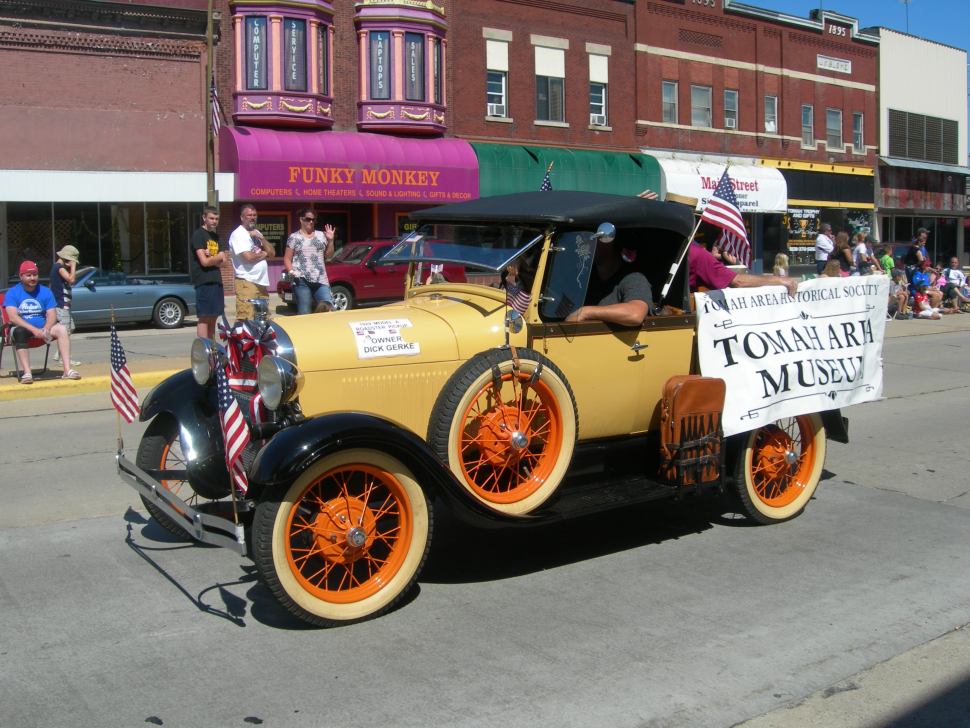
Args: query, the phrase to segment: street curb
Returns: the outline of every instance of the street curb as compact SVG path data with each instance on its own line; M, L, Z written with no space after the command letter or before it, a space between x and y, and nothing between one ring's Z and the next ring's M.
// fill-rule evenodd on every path
M17 383L0 385L0 401L11 401L32 398L52 397L85 394L97 392L107 392L110 388L111 375L102 375L77 380L49 379L36 379L32 385L24 385ZM181 370L173 369L131 374L135 388L144 392L158 383Z

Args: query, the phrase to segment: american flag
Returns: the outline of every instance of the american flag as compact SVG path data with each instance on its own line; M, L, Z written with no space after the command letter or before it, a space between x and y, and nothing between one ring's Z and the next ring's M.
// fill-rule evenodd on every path
M506 305L524 315L531 301L531 297L530 293L520 286L516 284L508 284L506 290Z
M111 365L110 384L110 398L114 407L127 422L131 423L138 417L140 410L136 391L127 364L126 356L117 334L115 326L111 325L110 360Z
M222 115L221 106L218 98L216 84L213 78L210 84L211 110L211 128L213 137L217 137L221 128L221 119Z
M713 193L702 211L701 219L717 226L723 230L728 236L722 234L723 248L735 255L740 260L749 266L751 252L746 230L728 172L726 168Z
M538 191L552 191L553 189L551 181L551 166L546 172Z
M718 249L728 253L735 257L739 262L746 266L750 266L750 260L751 248L746 239L741 239L732 231L724 229L721 233L716 242Z
M244 495L248 489L248 479L241 456L250 439L249 429L242 412L229 386L223 367L217 365L217 392L220 415L220 423L224 441L226 463L233 485Z

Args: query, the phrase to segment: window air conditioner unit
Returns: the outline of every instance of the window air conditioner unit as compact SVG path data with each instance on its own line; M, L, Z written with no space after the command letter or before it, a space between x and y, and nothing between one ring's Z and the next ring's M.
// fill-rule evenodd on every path
M487 103L487 115L494 117L506 117L506 104Z
M736 118L725 118L724 123L726 129L735 129L737 122Z
M594 114L590 113L590 125L597 126L606 126L606 114Z

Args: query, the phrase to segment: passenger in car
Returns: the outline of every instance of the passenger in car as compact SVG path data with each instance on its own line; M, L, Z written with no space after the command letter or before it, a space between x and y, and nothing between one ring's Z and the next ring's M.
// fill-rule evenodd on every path
M756 287L770 285L783 285L793 298L797 290L798 281L787 276L767 275L757 275L733 271L715 258L709 251L697 242L691 242L688 252L688 263L689 269L688 284L691 292L706 289L722 289L730 287Z
M598 242L594 256L592 274L590 278L585 299L587 303L567 316L566 321L600 321L627 326L639 326L652 311L653 301L651 285L644 275L632 267L632 262L624 259L618 246L611 243Z

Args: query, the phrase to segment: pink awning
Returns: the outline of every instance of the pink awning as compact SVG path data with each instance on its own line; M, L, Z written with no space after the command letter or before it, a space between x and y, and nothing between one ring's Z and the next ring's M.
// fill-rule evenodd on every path
M224 127L220 134L220 169L236 173L236 198L240 200L310 201L323 200L342 200L350 202L383 202L440 204L478 198L479 178L477 157L469 143L456 138L414 139L368 133L321 131L283 131L246 127Z

